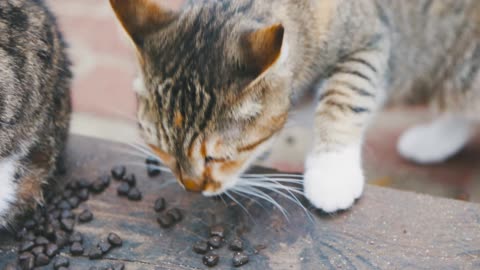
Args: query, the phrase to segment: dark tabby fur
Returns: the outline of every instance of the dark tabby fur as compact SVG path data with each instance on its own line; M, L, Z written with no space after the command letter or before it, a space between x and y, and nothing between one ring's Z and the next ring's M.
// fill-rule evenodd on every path
M179 13L172 12L148 0L110 0L119 19L135 44L140 62L143 85L137 84L139 104L138 114L140 126L146 140L172 170L185 188L212 196L231 188L241 193L248 189L238 176L284 125L293 97L309 89L318 89L320 94L315 115L314 144L307 160L304 183L305 194L315 206L329 212L350 207L362 193L364 180L361 165L361 149L364 132L372 118L388 98L405 95L405 89L413 100L427 100L440 111L477 117L480 111L480 55L480 0L230 0L192 1ZM418 157L422 161L436 161L451 155L467 141L467 122L458 129L465 130L450 148L428 157ZM407 153L423 147L410 147L404 156L435 152L438 148L420 153ZM448 118L447 124L458 123ZM408 137L407 146L414 145ZM438 137L442 132L430 132Z
M63 150L68 131L71 106L69 87L71 75L69 68L69 61L65 53L65 46L52 15L41 0L0 0L0 162L7 166L14 165L13 176L9 179L0 179L0 208L0 227L8 224L19 214L42 201L42 187L54 175L59 157ZM7 188L15 193L7 194ZM5 177L6 169L0 175ZM15 162L6 164L6 160Z

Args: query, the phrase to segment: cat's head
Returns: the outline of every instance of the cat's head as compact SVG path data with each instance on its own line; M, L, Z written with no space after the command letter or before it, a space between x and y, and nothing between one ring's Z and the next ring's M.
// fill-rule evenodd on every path
M284 27L280 24L263 25L238 13L238 7L226 7L219 1L199 7L191 7L179 13L168 11L150 0L110 0L114 11L135 45L143 77L136 84L138 103L138 123L144 138L187 190L201 192L205 195L219 194L236 184L238 177L258 155L265 151L269 144L285 123L290 105L290 82L282 66L285 56Z

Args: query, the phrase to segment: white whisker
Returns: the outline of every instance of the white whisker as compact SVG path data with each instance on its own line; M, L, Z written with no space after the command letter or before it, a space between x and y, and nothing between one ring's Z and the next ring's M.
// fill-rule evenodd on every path
M227 192L229 191L226 191L225 194L236 203L243 209L252 220L255 224L255 222L253 218L247 209L247 208L244 207L243 204L241 204L238 200L234 198L235 197Z
M236 191L245 193L246 194L257 197L271 203L272 204L280 210L287 220L289 220L288 215L285 209L279 204L270 196L264 192L259 189L249 186L238 186L234 188Z
M303 175L299 174L267 174L250 174L246 173L248 174L244 174L241 176L256 177L268 177L266 178L273 177L281 177L299 179L303 179Z

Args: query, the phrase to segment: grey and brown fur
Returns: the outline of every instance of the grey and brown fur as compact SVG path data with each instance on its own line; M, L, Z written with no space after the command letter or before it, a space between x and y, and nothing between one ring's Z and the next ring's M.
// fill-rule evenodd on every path
M0 213L0 227L9 224L19 215L42 201L42 188L54 175L67 138L71 108L70 91L69 92L71 74L69 68L70 64L65 52L65 46L53 16L41 0L0 0L0 163L14 160L14 173L11 179L0 179L0 189L14 188L14 197L0 193L0 205L8 207Z
M187 189L213 194L234 187L234 180L258 153L257 148L270 140L283 126L294 97L313 88L320 91L313 130L314 145L306 166L305 191L308 198L318 207L330 212L349 207L361 194L363 187L360 153L364 131L375 114L387 100L406 99L412 102L427 101L439 111L479 117L480 108L480 0L358 0L246 0L192 1L180 12L172 12L148 0L110 1L115 12L134 42L140 62L144 85L138 88L139 110L139 124L146 140L172 170ZM355 185L354 191L344 191L341 187ZM352 175L342 172L351 168Z

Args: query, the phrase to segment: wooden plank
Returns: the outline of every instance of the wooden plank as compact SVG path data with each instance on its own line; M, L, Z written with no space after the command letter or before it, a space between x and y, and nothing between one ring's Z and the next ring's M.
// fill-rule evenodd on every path
M72 269L88 269L90 265L104 265L114 262L124 262L128 269L205 269L199 256L190 249L196 241L206 238L209 224L222 223L227 229L227 240L238 234L245 241L251 262L240 269L480 269L480 205L369 186L364 196L351 211L333 215L314 214L314 221L309 220L301 208L289 201L273 195L289 213L288 221L277 209L266 203L261 206L248 199L241 199L242 204L248 209L249 214L233 202L223 202L184 192L176 183L165 186L166 177L147 178L143 159L125 154L126 146L79 136L71 136L68 149L66 181L80 177L94 179L108 171L113 165L123 163L135 163L140 166L129 165L128 170L136 174L140 190L145 194L141 202L131 202L116 196L116 181L105 193L92 197L82 208L89 207L95 214L94 222L82 225L77 225L76 229L86 235L87 245L111 231L118 233L124 240L124 246L111 252L102 260L92 262L85 258L72 258ZM169 205L183 210L185 217L183 221L170 229L161 229L156 222L156 214L151 207L158 196L165 197ZM15 259L16 244L6 232L0 232L0 269ZM232 252L225 247L217 252L221 257L218 269L231 269ZM266 245L265 249L254 255L256 245Z

